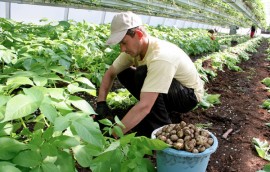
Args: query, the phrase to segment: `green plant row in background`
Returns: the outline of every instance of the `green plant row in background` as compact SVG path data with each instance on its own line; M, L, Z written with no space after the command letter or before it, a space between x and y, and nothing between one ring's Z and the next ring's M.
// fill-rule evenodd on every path
M3 52L0 60L7 64L16 63L16 68L23 70L32 70L32 68L37 66L41 63L49 66L54 65L60 65L70 72L75 73L85 71L87 71L86 75L94 85L99 86L101 78L106 70L117 56L119 52L119 46L108 47L104 44L110 32L109 29L109 25L96 25L83 22L76 23L71 21L53 22L41 26L37 25L20 23L0 18L0 23L1 31L0 42L2 46L0 48ZM156 27L146 26L151 35L167 40L174 43L180 47L190 55L197 55L210 52L214 52L219 50L219 45L218 41L211 41L206 30L200 29L183 29L164 27L160 26ZM39 58L46 59L46 63ZM19 63L17 59L21 59Z

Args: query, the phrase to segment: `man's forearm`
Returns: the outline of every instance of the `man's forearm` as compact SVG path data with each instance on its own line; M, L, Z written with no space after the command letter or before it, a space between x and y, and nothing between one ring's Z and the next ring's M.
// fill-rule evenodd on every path
M107 98L108 93L110 90L113 84L113 82L115 78L115 77L116 76L112 75L112 71L111 70L113 69L111 69L107 71L104 76L101 83L98 94L97 102L104 101L106 101L106 96Z
M122 120L121 122L125 125L126 128L122 129L124 134L133 128L141 122L150 112L159 94L160 93L141 93L140 97L140 101L128 112Z
M141 122L146 116L146 115L150 112L146 110L148 109L144 109L139 105L141 104L137 104L132 108L130 110L125 116L122 120L121 122L125 125L125 128L123 128L123 132L124 134L131 130L133 128Z

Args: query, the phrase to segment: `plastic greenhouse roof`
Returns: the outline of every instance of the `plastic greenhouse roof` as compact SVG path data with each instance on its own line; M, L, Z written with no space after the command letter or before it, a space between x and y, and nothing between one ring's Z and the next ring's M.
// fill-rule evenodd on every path
M76 3L70 6L68 5L65 6L57 4L50 4L51 1L41 0L0 0L0 17L9 18L16 20L30 22L31 19L39 17L39 19L43 18L42 16L49 19L56 20L64 20L69 19L70 11L73 12L73 16L77 14L73 11L79 10L79 8L86 9L90 10L84 10L82 18L88 15L86 11L93 10L101 10L114 12L117 11L129 10L130 9L143 15L147 15L147 10L145 7L150 4L157 8L151 8L153 16L160 17L171 18L196 22L203 23L207 23L211 25L229 26L235 24L235 22L241 23L245 26L245 21L237 21L233 18L227 14L227 16L218 11L219 12L214 12L214 9L204 6L201 10L205 12L211 12L215 15L211 16L205 16L202 12L202 16L198 15L193 15L195 14L194 10L176 9L173 11L173 6L169 4L168 5L157 2L159 1L135 0L122 0L121 3L117 0L100 0L100 2L106 2L106 6L89 9L89 6L80 5L76 7ZM200 5L199 0L175 0L175 2L178 2L184 5L188 2L189 6L193 6L198 10L200 10ZM269 26L270 23L270 0L261 0L262 3L265 4L265 9L266 19ZM243 10L244 15L249 16L252 22L258 24L250 12L250 11ZM74 0L68 0L71 2L89 3L92 1L80 0L81 1ZM31 6L31 10L24 10L18 5L23 6ZM243 0L222 0L228 2L233 1L241 3ZM162 9L172 9L172 10L163 10L164 16L158 12ZM36 9L36 5L44 6L43 11L42 8ZM229 20L223 20L216 17L218 15ZM99 22L95 21L95 23L106 23L106 21ZM236 7L241 10L241 5ZM115 8L114 8L117 4L122 4ZM68 8L73 8L72 10L68 10ZM49 6L52 8L44 8ZM230 4L236 4L234 3L227 3ZM103 20L101 19L96 19L95 20ZM145 6L140 6L143 4ZM60 14L64 13L64 15Z
M266 19L269 26L270 24L270 0L261 0L265 7Z

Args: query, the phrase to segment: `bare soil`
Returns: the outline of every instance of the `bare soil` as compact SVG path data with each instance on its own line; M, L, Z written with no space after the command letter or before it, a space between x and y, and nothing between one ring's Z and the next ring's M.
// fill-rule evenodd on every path
M264 78L269 77L270 72L269 63L270 62L265 60L267 55L265 51L269 46L265 39L258 48L258 52L256 53L250 54L250 59L238 65L244 70L240 72L231 71L227 69L219 72L217 77L205 86L208 93L213 94L220 94L221 104L215 106L206 110L198 109L186 114L182 114L181 119L190 123L212 123L212 126L207 129L217 137L219 143L217 151L211 155L209 165L208 163L207 172L255 172L263 168L268 162L259 157L252 143L252 138L259 138L262 140L269 140L270 132L270 128L264 124L270 122L270 116L267 110L261 108L262 102L269 97L269 93L261 82ZM230 129L233 129L226 139L221 136Z

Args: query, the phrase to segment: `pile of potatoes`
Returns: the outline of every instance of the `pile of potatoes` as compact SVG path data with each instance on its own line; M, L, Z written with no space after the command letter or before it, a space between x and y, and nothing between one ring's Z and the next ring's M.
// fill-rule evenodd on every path
M186 122L182 121L178 124L173 124L165 125L164 127L157 131L155 135L157 139L159 139L170 145L174 148L178 150L183 150L194 153L199 153L204 151L212 145L213 145L214 140L213 139L207 130L199 128L192 124L187 124Z

